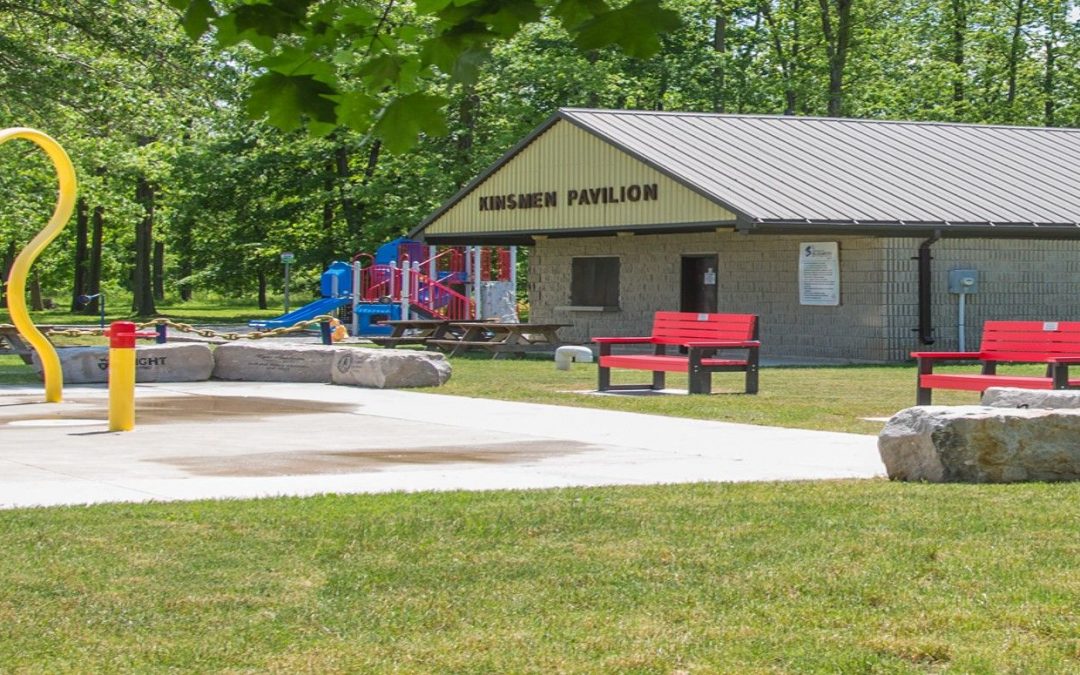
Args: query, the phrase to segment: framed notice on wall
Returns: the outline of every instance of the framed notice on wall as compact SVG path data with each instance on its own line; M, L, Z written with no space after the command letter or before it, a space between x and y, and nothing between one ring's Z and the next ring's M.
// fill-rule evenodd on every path
M800 305L836 306L840 304L840 275L838 242L804 242L799 244L799 257L798 276L800 300Z

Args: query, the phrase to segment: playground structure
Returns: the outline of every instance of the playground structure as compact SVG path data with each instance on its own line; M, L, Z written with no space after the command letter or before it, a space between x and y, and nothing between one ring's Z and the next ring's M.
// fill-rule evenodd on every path
M374 254L362 253L353 256L349 262L337 261L328 266L320 280L320 298L294 311L270 320L251 321L249 325L259 328L274 328L290 326L318 315L336 312L354 336L389 335L392 329L380 322L423 318L465 321L493 318L516 321L516 247L499 248L479 247L435 247L404 238L398 238L380 246Z

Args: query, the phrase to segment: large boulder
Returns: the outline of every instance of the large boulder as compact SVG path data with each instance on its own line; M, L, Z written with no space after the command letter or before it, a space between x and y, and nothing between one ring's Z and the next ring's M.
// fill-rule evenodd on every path
M214 367L214 359L209 347L205 344L189 343L138 345L136 349L136 381L141 382L176 382L208 380ZM63 375L63 381L69 384L102 383L108 382L109 348L102 346L87 347L61 347L57 349ZM42 374L40 359L35 351L33 358L33 365L38 374Z
M1080 408L1080 390L1036 390L1001 387L993 387L988 389L983 393L981 401L984 406L1007 408L1064 409Z
M317 344L276 343L267 341L241 341L218 346L214 352L215 364L212 375L214 379L245 381L272 381L318 383L330 383L336 348Z
M441 353L412 350L389 350L259 341L255 342L237 342L220 346L214 351L215 363L213 377L217 379L247 381L317 382L376 388L392 388L438 386L449 380L451 365Z
M441 386L451 377L451 365L441 353L415 350L404 351L351 348L337 350L332 375L332 383L337 384L376 388L399 388Z
M915 481L989 483L1080 480L1080 411L1064 410L1010 409L979 406L920 406L900 411L889 420L879 437L879 451L890 479Z

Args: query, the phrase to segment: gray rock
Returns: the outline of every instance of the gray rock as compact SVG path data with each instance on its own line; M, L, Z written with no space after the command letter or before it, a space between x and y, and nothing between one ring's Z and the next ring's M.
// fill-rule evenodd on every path
M981 406L919 406L900 411L889 420L879 437L879 451L891 480L986 483L1080 480L1080 411L994 408Z
M228 343L217 347L214 352L215 363L212 376L216 379L243 381L273 381L319 383L329 383L336 350L333 346L280 343L266 341L250 342Z
M986 390L983 394L981 402L985 406L1005 408L1067 409L1080 408L1080 390L1036 390L1000 387L993 387Z
M332 378L334 384L379 388L398 388L440 386L451 377L451 365L441 353L422 351L379 350L359 348L336 349Z
M178 343L170 344L138 345L136 351L136 381L141 382L176 382L208 380L214 367L214 359L209 347L204 344ZM104 346L88 347L62 347L57 349L63 375L64 382L69 384L102 383L108 382L109 348ZM40 376L42 370L38 354L34 353L34 367Z

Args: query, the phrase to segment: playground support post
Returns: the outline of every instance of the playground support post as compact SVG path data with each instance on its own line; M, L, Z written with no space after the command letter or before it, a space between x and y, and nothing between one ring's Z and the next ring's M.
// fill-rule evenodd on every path
M475 320L482 320L484 317L481 292L482 266L481 268L482 250L480 246L475 246L473 249L473 289L475 313Z
M58 196L54 212L45 228L38 233L17 256L12 266L8 281L8 305L12 323L37 352L42 365L46 402L58 402L62 401L63 378L59 357L55 348L33 323L26 306L26 281L31 266L43 249L56 238L69 219L74 209L77 189L77 183L74 168L66 152L54 139L40 131L23 127L17 127L0 130L0 144L15 138L22 138L34 142L45 152L52 162L58 179Z
M361 281L361 263L357 256L352 259L352 279L353 277L351 300L351 334L355 336L359 334L359 315L357 309L362 296Z
M401 318L404 320L410 320L410 294L411 282L410 277L411 267L409 258L405 257L402 262L401 267L401 292L400 296Z

